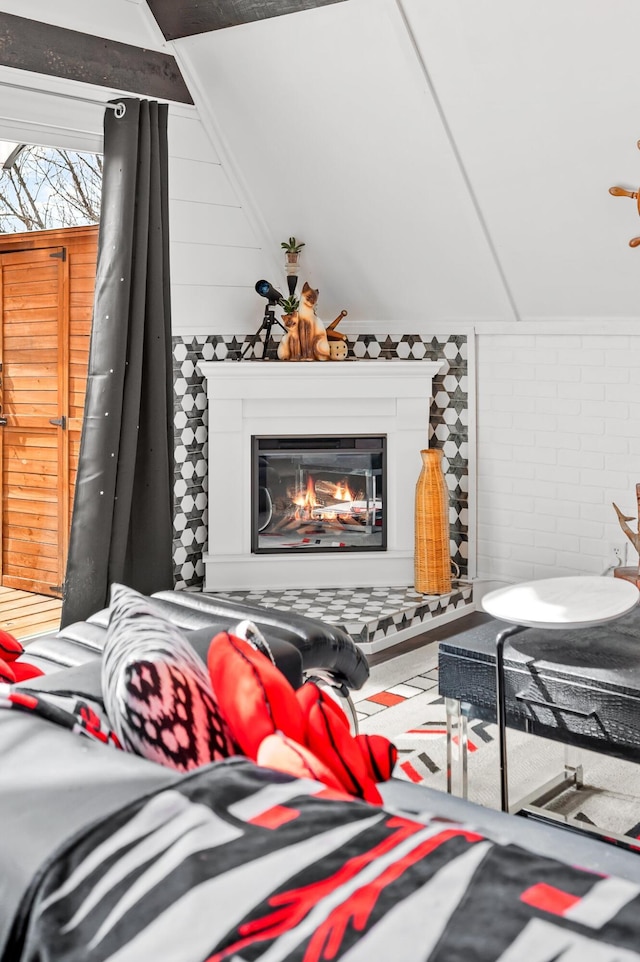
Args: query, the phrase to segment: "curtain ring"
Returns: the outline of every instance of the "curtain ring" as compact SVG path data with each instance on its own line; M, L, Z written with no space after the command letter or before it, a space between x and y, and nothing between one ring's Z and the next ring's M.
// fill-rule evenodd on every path
M115 117L119 119L125 115L126 111L126 106L123 102L118 102L114 107Z

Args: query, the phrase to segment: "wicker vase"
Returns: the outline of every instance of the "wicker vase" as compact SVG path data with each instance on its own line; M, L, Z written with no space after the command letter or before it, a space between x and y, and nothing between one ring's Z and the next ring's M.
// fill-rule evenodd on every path
M421 450L422 468L416 484L415 509L415 530L414 585L416 591L426 594L444 594L451 591L451 564L449 538L449 519L448 493L442 467L442 451L438 449Z

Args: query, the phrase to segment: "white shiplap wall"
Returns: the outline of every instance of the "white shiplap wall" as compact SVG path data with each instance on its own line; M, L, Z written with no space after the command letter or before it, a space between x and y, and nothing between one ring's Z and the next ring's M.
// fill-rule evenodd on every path
M170 175L170 216L173 330L175 335L248 333L258 326L262 308L254 288L255 281L272 272L270 256L265 257L255 230L243 207L230 171L225 167L204 128L196 111L172 106L169 125Z
M261 300L254 290L255 281L264 276L274 276L271 255L264 257L259 239L238 198L238 191L212 143L194 107L171 104L169 117L171 270L172 274L173 334L249 333L257 328L262 310ZM54 146L93 152L103 152L103 102L122 96L121 92L0 68L0 140ZM98 103L83 103L70 97L85 97ZM33 89L16 89L16 83Z

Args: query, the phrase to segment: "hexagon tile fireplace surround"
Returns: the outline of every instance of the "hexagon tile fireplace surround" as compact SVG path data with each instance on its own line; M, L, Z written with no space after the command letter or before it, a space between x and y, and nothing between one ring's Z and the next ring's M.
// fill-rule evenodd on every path
M204 553L205 591L237 596L289 593L334 589L341 594L352 592L363 602L365 591L379 596L384 589L413 586L414 522L415 487L421 464L420 450L428 446L432 379L444 366L438 361L396 361L361 360L350 362L305 362L245 361L232 363L198 362L207 383L208 409L208 550ZM386 480L384 502L386 541L385 550L252 553L252 451L254 439L267 436L285 438L351 436L386 438ZM368 652L379 650L425 630L427 619L431 625L457 617L471 602L471 586L466 590L454 589L451 597L418 596L409 588L416 617L407 610L393 612L396 616L357 639ZM353 632L346 611L332 619ZM382 603L378 607L380 615L391 615Z

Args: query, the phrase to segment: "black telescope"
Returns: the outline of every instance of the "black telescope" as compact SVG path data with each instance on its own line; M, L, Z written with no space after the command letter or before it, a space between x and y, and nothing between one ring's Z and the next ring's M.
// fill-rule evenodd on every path
M255 338L259 340L261 335L264 331L262 360L267 360L272 329L275 323L285 331L286 329L280 320L275 317L275 305L281 304L283 296L268 280L261 279L256 282L255 291L267 300L262 321ZM238 360L243 360L253 345L253 341L249 340L243 349Z
M267 299L271 303L277 304L282 300L283 295L271 285L269 281L263 279L256 282L255 289L259 294Z

